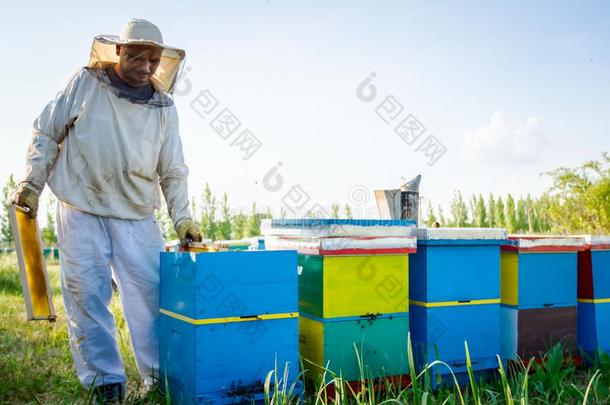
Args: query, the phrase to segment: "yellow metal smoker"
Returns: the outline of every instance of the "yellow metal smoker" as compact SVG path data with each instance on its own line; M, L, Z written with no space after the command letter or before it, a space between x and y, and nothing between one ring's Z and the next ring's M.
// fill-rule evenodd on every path
M20 276L24 295L28 320L46 320L53 322L56 318L52 301L52 294L49 287L45 261L43 257L39 228L36 220L28 216L29 209L12 204L9 208L10 221L13 233L20 272Z

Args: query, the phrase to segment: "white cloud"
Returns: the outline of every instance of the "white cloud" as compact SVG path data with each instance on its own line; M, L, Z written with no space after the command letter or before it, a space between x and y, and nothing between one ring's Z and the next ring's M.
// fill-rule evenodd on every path
M538 160L542 157L543 147L547 147L547 140L542 128L542 119L536 116L528 117L523 124L511 125L501 112L496 112L491 115L488 125L472 130L466 130L464 134L464 144L467 151L475 158L479 160L496 163L500 162L511 163L519 162L523 163Z

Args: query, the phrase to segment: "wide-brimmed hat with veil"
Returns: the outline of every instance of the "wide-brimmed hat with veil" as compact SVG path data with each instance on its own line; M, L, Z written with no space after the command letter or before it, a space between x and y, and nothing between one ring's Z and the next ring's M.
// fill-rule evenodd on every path
M173 93L175 83L181 70L185 57L185 51L181 49L169 46L164 44L161 32L157 26L147 20L134 18L128 21L123 30L120 36L114 35L99 35L94 38L91 51L88 67L93 68L103 67L113 63L119 63L119 57L116 53L116 45L146 45L158 47L163 49L159 65L155 73L151 79L157 89L169 94Z

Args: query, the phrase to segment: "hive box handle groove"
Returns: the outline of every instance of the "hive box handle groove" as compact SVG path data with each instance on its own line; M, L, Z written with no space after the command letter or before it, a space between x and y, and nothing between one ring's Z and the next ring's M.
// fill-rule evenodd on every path
M241 316L238 318L243 319L260 319L259 316L260 315L243 315L245 316Z

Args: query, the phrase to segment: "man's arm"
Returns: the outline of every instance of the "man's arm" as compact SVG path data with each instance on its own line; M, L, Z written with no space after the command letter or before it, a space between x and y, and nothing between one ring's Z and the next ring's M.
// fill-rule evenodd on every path
M77 117L72 114L75 96L77 88L84 71L80 70L71 79L65 89L58 93L55 99L50 102L34 122L33 129L33 136L28 148L26 159L26 176L19 184L13 198L13 202L30 208L30 215L35 218L38 205L38 198L46 183L51 169L57 157L60 146Z
M157 170L160 180L160 185L165 198L171 220L180 239L182 245L186 245L188 239L195 241L202 241L202 236L198 226L193 222L188 205L188 188L187 183L188 169L184 162L183 150L179 133L179 126L177 113L174 105L171 105L168 122L166 124L166 136L162 145L159 156Z
M70 128L78 117L72 114L73 106L77 88L85 71L80 69L71 79L65 89L59 92L54 100L49 103L34 122L33 131L33 137L28 149L26 164L26 176L23 181L40 193L44 187L49 175L50 170L57 156L59 148Z

